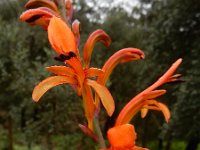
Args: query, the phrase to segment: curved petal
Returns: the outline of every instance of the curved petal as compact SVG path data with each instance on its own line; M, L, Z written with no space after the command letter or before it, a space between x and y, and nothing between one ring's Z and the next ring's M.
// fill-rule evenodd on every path
M37 85L34 89L32 95L32 99L36 102L38 102L42 95L51 88L61 84L69 83L70 84L77 84L77 81L74 79L69 77L63 76L51 76L53 77L49 77L44 80Z
M72 68L64 66L49 66L51 67L46 67L46 69L53 73L57 75L64 76L71 76L72 77L76 75L76 74Z
M152 104L156 106L160 109L160 112L161 110L165 118L166 122L168 122L170 117L170 112L168 108L165 104L158 102L155 100L148 100L148 104L151 104L152 106Z
M101 76L98 78L98 82L102 84L105 84L106 82L113 70L118 64L123 63L134 60L142 59L144 58L144 54L141 50L134 48L125 48L121 50L120 50L112 55L107 61L104 65L102 69L105 73Z
M141 118L145 118L148 112L148 109L144 106L146 108L142 108L141 111Z
M51 45L55 51L59 54L69 55L67 54L70 52L75 52L73 53L77 54L77 49L74 35L71 30L65 22L60 18L56 17L52 17L52 19L50 21L48 28L48 38L51 44Z
M86 75L86 78L91 77L99 76L103 74L104 73L101 69L95 68L89 68L84 70Z
M93 88L100 98L102 103L108 114L110 117L113 114L115 107L114 101L112 96L109 91L106 87L102 85L97 83L96 81L90 80L88 78L87 83L87 84L91 86Z
M126 48L122 49L115 53L107 60L102 69L104 72L104 74L100 75L97 80L97 82L103 85L105 85L110 75L114 69L118 64L127 62L133 60L143 59L144 58L144 54L141 50L134 48ZM99 104L99 100L98 96L95 96L95 105L98 106Z
M56 12L58 12L58 9L56 5L53 1L49 0L30 0L26 3L25 8L30 9L41 7L47 7L52 10Z
M133 125L129 124L122 124L124 125L116 126L114 127L109 129L107 133L107 135L109 142L111 145L113 149L121 149L125 148L128 149L132 148L135 144L136 137L136 133Z
M86 82L83 87L82 98L83 96L83 102L85 113L85 115L88 121L88 125L89 129L93 130L93 120L95 107L93 97L92 91L90 86L86 85L88 84Z
M92 52L96 43L99 41L103 43L104 45L108 47L110 45L111 41L111 39L103 30L99 29L95 31L89 36L89 37L87 41L84 46L83 54L84 66L86 68L88 68L90 63L91 57Z
M41 8L32 9L28 10L21 14L20 19L21 20L26 22L30 24L31 25L37 25L41 26L46 30L49 24L50 19L54 16L58 16L58 14L50 9L45 7L39 7Z

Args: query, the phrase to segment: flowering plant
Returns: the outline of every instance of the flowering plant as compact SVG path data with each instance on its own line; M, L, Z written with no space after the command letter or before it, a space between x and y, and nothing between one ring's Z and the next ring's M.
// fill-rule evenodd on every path
M64 66L51 66L46 68L55 75L45 79L36 86L33 91L32 97L35 102L39 101L43 94L51 88L61 84L69 84L78 96L82 97L85 114L87 121L87 125L78 125L86 135L94 139L99 145L99 149L104 150L146 150L146 148L137 147L135 143L136 137L136 133L134 127L130 122L137 112L141 111L142 119L146 116L149 110L154 110L161 111L164 115L166 122L168 122L170 115L170 111L166 105L155 100L158 97L166 93L166 89L157 89L162 85L169 82L179 81L180 74L173 74L181 63L183 59L178 59L167 71L164 75L159 78L155 83L131 99L122 109L117 118L114 126L107 131L107 137L110 144L110 148L107 148L98 121L101 108L101 104L105 109L109 117L110 115L111 117L115 109L115 102L111 94L106 86L106 83L114 68L119 64L135 60L144 59L144 53L140 50L136 48L130 48L130 47L122 49L112 55L105 63L102 68L95 68L90 66L91 57L94 47L97 42L102 42L105 46L109 46L111 42L111 38L103 30L99 29L92 33L84 45L82 58L79 52L80 36L80 23L77 19L72 22L73 10L72 0L59 1L55 0L29 0L25 6L27 9L20 17L21 20L33 25L40 25L48 34L48 38L51 45L57 54L55 60L63 62Z

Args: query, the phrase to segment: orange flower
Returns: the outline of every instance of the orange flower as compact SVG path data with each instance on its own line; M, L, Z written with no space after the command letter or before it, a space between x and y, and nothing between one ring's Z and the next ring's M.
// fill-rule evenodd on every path
M145 117L149 109L161 111L164 115L166 121L167 123L170 117L170 112L166 105L156 101L155 98L156 98L166 93L166 90L154 90L164 84L170 82L179 81L181 80L177 78L180 77L180 74L173 75L176 70L181 63L182 61L182 59L178 59L167 71L164 75L159 78L154 84L149 87L129 101L129 103L125 105L125 106L120 113L116 121L116 126L124 124L129 123L129 122L137 112L141 110L142 114L142 117Z
M148 149L135 146L135 141L137 137L136 138L136 133L133 125L129 124L124 124L122 125L113 127L108 130L107 135L109 142L111 145L111 147L107 149L100 149L103 150L148 150Z
M92 87L101 99L109 115L111 116L114 110L114 101L110 93L106 87L100 84L95 81L90 79L92 77L98 76L104 72L100 69L94 68L83 68L80 58L74 35L70 28L65 24L63 20L57 17L52 17L49 24L48 29L48 37L50 42L52 46L59 56L55 59L65 62L68 66L52 66L47 68L48 70L57 75L57 76L50 77L44 80L37 85L34 90L32 96L34 101L38 101L45 92L51 88L60 84L68 83L74 88L78 95L83 97L83 101L85 109L85 114L88 120L89 127L92 128L92 120L94 113L95 108L91 88Z
M164 84L170 82L179 81L178 77L182 76L179 74L173 75L175 71L181 63L183 59L178 59L168 70L167 72L152 85L136 96L127 104L125 106L119 114L119 115L116 120L115 126L114 127L109 129L107 133L107 136L111 147L107 149L100 149L103 150L148 150L145 148L143 148L135 146L136 134L133 125L128 124L137 112L141 110L141 113L142 117L145 117L148 111L148 109L158 110L163 112L165 119L168 123L168 121L170 117L170 112L166 105L163 104L154 100L156 98L166 93L166 90L155 90L155 89ZM103 84L103 79L102 82Z

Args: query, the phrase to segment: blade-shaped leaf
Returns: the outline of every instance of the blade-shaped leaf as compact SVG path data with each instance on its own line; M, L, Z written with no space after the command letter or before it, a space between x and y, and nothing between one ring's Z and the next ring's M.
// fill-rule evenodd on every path
M114 101L112 96L106 87L102 85L97 83L96 81L90 80L88 78L87 83L87 84L91 86L93 88L100 98L102 103L108 114L110 117L113 114L115 107Z
M34 89L32 95L32 99L36 102L38 102L42 95L51 88L52 88L58 85L67 83L72 84L77 84L77 81L74 79L69 77L63 76L51 76L53 77L49 77L44 80L37 85Z

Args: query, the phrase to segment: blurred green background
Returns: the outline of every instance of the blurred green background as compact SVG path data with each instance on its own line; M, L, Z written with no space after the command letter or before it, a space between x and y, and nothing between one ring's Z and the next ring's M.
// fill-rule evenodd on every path
M163 115L158 112L150 112L145 119L141 119L139 114L134 118L133 123L135 125L138 137L137 144L148 148L152 150L200 150L199 144L200 140L200 63L199 59L200 55L200 0L141 0L132 6L126 3L113 6L114 0L105 1L91 0L74 0L75 10L75 18L79 19L81 23L81 41L80 52L89 34L96 29L101 28L107 32L111 37L113 42L109 48L105 48L100 44L96 45L92 58L92 66L97 67L101 67L108 58L115 52L126 47L135 47L143 50L146 55L146 59L119 65L114 71L109 81L109 88L116 102L116 110L112 118L108 118L103 111L101 117L101 125L106 137L106 130L112 126L117 115L123 106L134 96L152 83L165 72L170 65L178 58L183 58L183 63L177 71L183 74L185 82L178 84L170 84L163 87L168 89L168 93L159 100L168 105L172 113L172 116L168 124L164 123ZM39 103L34 103L31 98L31 94L35 85L51 74L45 70L45 67L57 64L61 65L52 58L57 55L51 48L48 42L46 33L39 27L30 27L25 23L19 22L19 16L24 10L25 0L0 0L0 150L90 150L95 149L92 141L84 135L78 127L79 122L83 124L86 122L83 113L81 99L66 85L59 86L51 90L44 95ZM129 3L135 3L135 0L130 0Z

